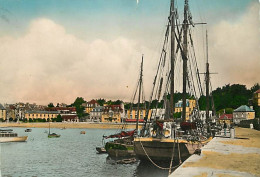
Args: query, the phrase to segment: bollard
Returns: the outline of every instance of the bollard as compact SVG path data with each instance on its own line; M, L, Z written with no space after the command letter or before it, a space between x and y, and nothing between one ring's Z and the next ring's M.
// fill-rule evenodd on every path
M234 139L235 137L235 130L236 129L232 128L230 130L230 138Z
M252 123L250 125L250 129L254 129L254 127Z

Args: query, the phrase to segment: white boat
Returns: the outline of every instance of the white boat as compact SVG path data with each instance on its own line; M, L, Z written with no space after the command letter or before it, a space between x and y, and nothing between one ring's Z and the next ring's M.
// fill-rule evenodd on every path
M13 130L11 129L3 129L1 130L0 131L0 140L1 144L3 142L25 142L27 140L28 136L18 136L18 134L13 132Z

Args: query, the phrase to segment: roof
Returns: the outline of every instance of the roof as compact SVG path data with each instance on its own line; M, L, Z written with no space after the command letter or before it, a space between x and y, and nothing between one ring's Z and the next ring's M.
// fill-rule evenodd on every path
M238 108L233 111L235 112L254 112L254 110L245 105L243 105Z
M224 119L232 119L233 118L233 114L222 114L219 119L223 120Z
M46 107L45 110L48 111L54 111L63 110L76 111L76 108L74 107Z
M260 89L259 89L255 92L253 93L260 93Z
M13 105L9 105L9 108L15 110L17 108Z
M2 106L4 105L0 104L0 110L7 110Z
M93 98L92 100L87 103L89 104L94 104L99 103L95 100Z
M109 111L110 109L114 111L118 110L121 111L122 111L122 109L120 105L111 105L107 106L104 106L103 109L105 111Z

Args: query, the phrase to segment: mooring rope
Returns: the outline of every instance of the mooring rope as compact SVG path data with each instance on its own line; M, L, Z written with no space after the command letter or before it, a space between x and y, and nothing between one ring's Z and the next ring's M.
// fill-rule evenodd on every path
M144 148L142 143L139 137L139 141L141 145L141 146L145 153L147 157L153 165L160 169L165 170L169 170L170 168L165 168L158 165L151 159ZM171 169L173 169L179 166L180 165L182 164L179 164L173 167L171 167Z
M181 154L179 144L178 138L177 140L178 148L179 160L179 164L181 164L182 163L181 158L180 152Z
M169 169L168 176L171 174L171 171L173 159L174 156L175 146L176 143L175 142L176 139L174 137L174 143L172 155Z

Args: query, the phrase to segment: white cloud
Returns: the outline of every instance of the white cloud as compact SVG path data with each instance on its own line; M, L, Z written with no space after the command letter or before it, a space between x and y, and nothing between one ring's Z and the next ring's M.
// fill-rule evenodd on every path
M142 52L150 53L146 48L141 46L134 41L123 37L119 37L112 41L105 41L100 39L87 43L66 32L66 31L61 25L57 24L51 20L42 18L33 21L28 30L27 34L19 38L12 38L8 36L0 38L0 53L1 63L0 67L1 83L1 88L0 97L2 98L1 102L16 102L20 101L27 102L35 102L39 104L46 104L50 102L59 102L72 103L77 96L81 96L87 99L104 97L110 99L130 99L138 75Z
M259 22L259 3L252 3L243 16L235 22L231 22L224 20L210 28L210 34L209 39L210 47L210 54L212 57L212 62L213 70L218 72L218 76L212 76L213 79L216 79L215 86L222 86L229 83L234 84L234 83L245 84L250 87L255 83L260 81L259 75L260 71L260 53L259 49L260 45Z

